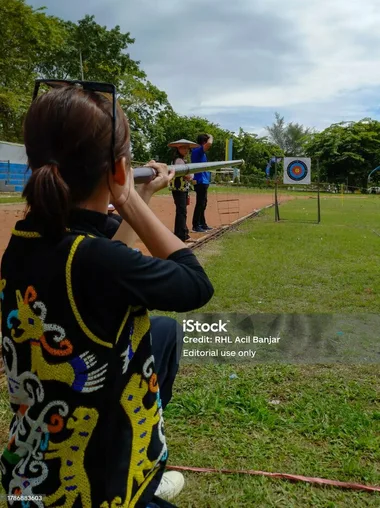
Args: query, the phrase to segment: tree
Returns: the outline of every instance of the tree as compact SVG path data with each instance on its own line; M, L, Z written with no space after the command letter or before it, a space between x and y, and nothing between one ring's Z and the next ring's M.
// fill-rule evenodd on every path
M39 66L39 71L42 75L62 79L80 79L83 69L83 78L87 80L110 82L116 85L118 93L118 99L129 120L131 131L131 140L133 156L136 160L147 160L149 156L149 148L148 144L156 114L163 110L171 110L166 93L161 91L148 80L146 75L139 67L140 62L133 60L127 52L128 47L136 41L128 33L122 33L119 26L109 29L96 23L94 16L86 16L76 24L71 22L60 21L62 29L66 34L65 45L50 54L48 59ZM80 64L82 59L82 70Z
M184 138L195 141L198 135L202 133L212 134L214 138L213 146L208 153L209 161L223 161L225 157L225 147L226 139L232 138L234 148L233 159L244 159L245 165L241 170L242 182L258 185L265 184L265 167L272 156L283 156L282 151L276 146L269 142L268 138L259 138L256 134L248 133L241 129L238 134L222 129L219 125L214 124L203 118L193 116L191 117L181 116L172 111L167 111L158 114L152 135L151 152L152 156L158 155L161 161L170 163L172 158L172 150L166 146L171 141ZM216 181L220 181L221 175L216 174Z
M350 186L363 188L367 186L367 178L370 171L380 164L380 122L366 118L358 122L344 122L332 125L320 133L316 133L311 136L305 145L307 155L314 158L318 157L320 162L321 177L332 183L344 183Z
M36 70L39 62L43 61L49 53L59 47L64 42L64 35L56 18L47 16L39 9L35 10L26 4L24 0L0 0L0 138L16 142L22 140L22 120L25 113L30 104L33 87L33 80L37 77Z
M304 156L304 145L308 135L313 131L309 128L306 128L301 124L290 122L292 123L286 124L284 118L279 115L276 111L275 116L276 120L271 126L267 126L266 129L268 131L269 139L276 145L280 147L286 156Z
M242 178L242 182L245 183L260 186L265 183L265 169L270 159L275 156L279 157L283 157L283 152L278 146L270 142L267 137L260 138L255 134L246 132L241 128L238 135L234 137L234 144L236 148L236 156L240 159L244 159L245 164L241 172Z
M94 16L87 15L76 23L59 20L60 29L65 35L64 44L58 48L54 48L47 57L38 64L38 72L44 76L59 79L81 79L81 59L83 66L83 76L85 80L111 82L118 88L126 72L135 75L139 70L139 62L132 60L129 54L125 52L130 44L134 43L135 39L131 38L130 33L122 33L119 26L109 29L96 23Z
M119 101L127 116L130 124L133 156L134 160L143 161L152 158L155 154L151 153L150 146L155 124L159 113L165 114L169 114L173 112L172 108L168 101L166 93L161 91L146 79L146 75L141 71L137 71L135 75L125 75L121 83L119 90L120 94Z
M83 73L84 80L110 82L116 85L119 101L129 119L131 130L131 142L134 158L145 160L149 157L149 140L156 115L162 110L172 110L166 94L151 83L144 72L139 68L139 62L132 59L127 51L134 40L129 33L122 33L119 26L109 29L96 23L94 16L86 16L77 23L70 22L46 15L42 9L35 10L25 4L25 0L0 0L0 28L2 36L0 40L0 82L1 86L0 99L0 138L10 141L22 141L22 120L30 104L34 81L37 77L57 79L81 79Z
M167 145L169 142L184 138L196 142L197 136L204 133L211 134L214 138L214 142L208 153L209 160L219 161L225 159L225 140L233 134L223 129L218 125L211 123L206 119L195 116L181 116L169 109L158 114L151 135L151 152L152 156L158 155L161 161L169 163L172 157L172 150Z

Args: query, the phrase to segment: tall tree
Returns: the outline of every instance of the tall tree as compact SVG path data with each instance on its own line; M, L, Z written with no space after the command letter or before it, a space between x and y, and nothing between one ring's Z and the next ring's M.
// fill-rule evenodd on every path
M282 149L285 155L290 156L302 156L305 154L304 145L308 135L313 131L309 128L305 128L302 124L292 122L287 125L283 116L282 118L279 113L275 112L275 121L271 126L267 126L266 128L269 137L271 141Z
M26 5L24 0L0 0L0 59L0 138L9 141L22 141L22 119L30 103L34 78L39 77L62 79L81 79L82 73L85 80L109 82L116 84L118 92L118 98L130 121L133 156L138 159L146 159L149 155L149 140L155 117L162 110L171 109L166 94L153 85L139 66L140 62L133 60L127 51L129 46L135 42L129 33L122 33L119 26L109 29L96 23L94 16L86 16L77 23L69 22L46 15L42 9L36 10Z
M168 143L175 140L185 138L195 142L198 135L203 133L210 134L214 137L214 141L213 145L208 153L209 160L224 160L225 156L225 144L226 140L232 133L222 129L219 125L210 122L206 119L195 116L181 116L172 111L163 111L158 114L152 134L151 143L151 152L153 156L158 155L161 161L170 163L172 155L172 150L166 146Z
M64 44L58 48L53 48L48 57L40 62L38 70L42 75L58 79L81 79L82 74L81 61L83 69L83 76L85 80L109 81L119 86L121 80L126 72L136 74L139 69L139 62L133 60L126 51L129 46L134 43L135 39L131 38L130 33L122 33L119 26L109 30L104 26L99 25L93 16L87 15L76 23L59 20L60 27L65 36Z
M39 9L35 10L26 4L24 0L0 0L0 135L0 139L11 141L20 141L22 137L22 118L30 103L36 71L39 62L43 61L51 51L59 47L64 42L64 34L61 29L59 21L55 18L47 16Z
M137 160L146 160L149 156L149 140L156 115L162 110L171 110L166 93L161 91L148 80L145 72L140 69L140 62L132 59L127 51L129 46L136 41L128 33L122 33L119 26L109 29L96 23L94 16L87 15L76 24L62 21L61 25L66 34L65 45L57 51L52 51L48 58L38 69L43 75L60 79L80 79L83 71L83 79L115 83L118 91L118 99L130 122L133 157Z

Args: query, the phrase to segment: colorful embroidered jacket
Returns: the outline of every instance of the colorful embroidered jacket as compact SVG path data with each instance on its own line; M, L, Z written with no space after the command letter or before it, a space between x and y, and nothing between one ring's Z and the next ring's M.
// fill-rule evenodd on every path
M171 191L176 191L187 192L191 189L190 181L185 179L184 177L175 177L177 178L173 178L170 182L169 187ZM172 163L175 164L185 164L184 160L180 158L178 158Z
M166 260L147 257L120 243L105 238L107 216L94 212L78 211L72 218L73 228L59 243L52 243L41 237L30 216L18 223L2 260L0 291L2 327L2 350L13 414L8 444L3 453L0 463L3 487L8 495L36 496L21 506L80 508L146 507L158 486L167 458L160 394L151 346L150 323L146 308L185 311L201 306L210 299L213 291L207 277L189 249L179 251Z

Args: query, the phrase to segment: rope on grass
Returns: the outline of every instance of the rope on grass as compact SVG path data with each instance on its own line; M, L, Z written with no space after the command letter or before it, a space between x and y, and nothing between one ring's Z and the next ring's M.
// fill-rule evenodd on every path
M232 474L244 474L254 476L262 476L298 482L304 482L319 485L325 485L347 489L364 491L369 492L380 492L380 486L371 486L348 482L344 482L320 478L282 473L275 473L251 470L237 470L221 469L205 468L181 466L166 466L168 470L183 471L188 471L198 473L209 473Z

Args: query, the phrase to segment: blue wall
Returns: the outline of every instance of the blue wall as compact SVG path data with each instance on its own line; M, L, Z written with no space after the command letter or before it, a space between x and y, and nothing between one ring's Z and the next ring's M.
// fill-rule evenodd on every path
M5 162L0 162L0 180L6 184L12 186L16 192L22 192L26 183L30 177L31 171L29 170L27 165L21 164L17 164Z

